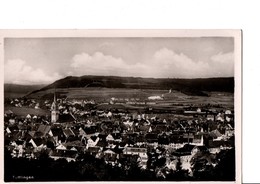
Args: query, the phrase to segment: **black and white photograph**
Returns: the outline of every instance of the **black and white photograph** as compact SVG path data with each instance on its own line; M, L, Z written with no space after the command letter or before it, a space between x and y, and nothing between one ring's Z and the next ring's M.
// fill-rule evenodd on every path
M3 127L4 145L3 170L5 182L90 182L94 181L111 182L210 182L235 183L241 180L241 56L241 30L47 30L22 30L4 34L2 45L4 57L4 80Z

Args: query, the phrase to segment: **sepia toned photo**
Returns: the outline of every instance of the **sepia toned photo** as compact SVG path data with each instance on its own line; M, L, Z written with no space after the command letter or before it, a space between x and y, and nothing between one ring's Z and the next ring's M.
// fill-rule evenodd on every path
M0 31L3 56L3 107L3 173L5 182L64 182L95 181L110 182L114 181L129 182L163 182L167 181L182 182L237 183L241 182L241 40L241 30L40 30L33 30L16 31Z

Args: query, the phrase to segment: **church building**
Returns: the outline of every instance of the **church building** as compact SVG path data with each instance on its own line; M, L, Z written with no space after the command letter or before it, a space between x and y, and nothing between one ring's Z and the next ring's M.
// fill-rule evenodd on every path
M57 108L56 95L54 92L54 100L51 107L51 121L52 123L56 123L58 121L59 117L59 112Z

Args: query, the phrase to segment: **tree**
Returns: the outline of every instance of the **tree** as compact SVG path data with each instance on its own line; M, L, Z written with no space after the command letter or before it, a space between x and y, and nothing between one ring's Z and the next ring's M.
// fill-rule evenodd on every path
M187 181L191 180L191 177L189 175L189 171L187 170L183 170L181 166L181 162L179 157L178 160L176 164L176 170L171 170L169 174L167 175L166 180L173 181Z
M235 165L235 150L234 148L230 150L224 150L220 152L217 156L217 160L219 160L219 162L216 166L214 172L215 176L216 176L222 181L234 181L235 179L235 170L236 172Z

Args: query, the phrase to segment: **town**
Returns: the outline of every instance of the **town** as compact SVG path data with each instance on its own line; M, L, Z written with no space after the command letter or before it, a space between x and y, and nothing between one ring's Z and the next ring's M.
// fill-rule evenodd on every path
M105 101L98 101L91 99L67 99L53 92L52 98L43 100L22 98L6 99L4 104L8 107L14 107L21 110L25 108L40 110L44 110L47 114L37 114L30 113L23 115L18 115L10 109L5 108L4 119L4 138L5 154L10 154L10 159L26 159L28 162L39 159L44 154L50 159L54 161L65 160L67 164L83 161L85 157L99 160L103 160L105 164L112 168L119 168L125 171L129 170L133 163L136 163L139 170L155 174L153 179L162 180L178 180L177 177L170 177L171 174L180 170L185 171L186 177L190 180L197 177L197 180L204 180L199 173L203 173L211 168L213 169L218 167L222 161L218 155L235 149L235 136L234 109L229 108L219 105L203 104L199 105L195 104L189 104L188 106L172 105L180 106L178 110L153 108L152 106L164 101L163 96L151 96L146 99L134 98L110 98ZM14 173L11 180L16 182L17 177ZM136 109L127 108L128 104L136 107ZM113 178L110 180L120 180L124 181L124 178L117 179ZM36 176L32 176L32 180ZM92 180L100 180L96 178Z

